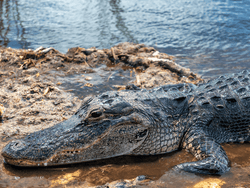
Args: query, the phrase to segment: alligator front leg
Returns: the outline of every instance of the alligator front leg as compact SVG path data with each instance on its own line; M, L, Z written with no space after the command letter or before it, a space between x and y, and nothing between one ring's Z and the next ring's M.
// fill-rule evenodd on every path
M195 162L189 162L180 164L176 166L175 165L175 169L180 169L188 172L206 174L217 174L219 175L229 171L229 161L227 156L223 148L211 137L204 133L204 131L196 127L196 128L191 129L184 137L182 147L191 153L199 160Z

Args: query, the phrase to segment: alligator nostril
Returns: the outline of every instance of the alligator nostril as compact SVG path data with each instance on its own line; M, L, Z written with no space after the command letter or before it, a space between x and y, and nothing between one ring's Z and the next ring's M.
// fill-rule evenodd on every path
M11 142L10 147L12 150L20 150L25 147L25 142L20 140L16 140L16 141Z

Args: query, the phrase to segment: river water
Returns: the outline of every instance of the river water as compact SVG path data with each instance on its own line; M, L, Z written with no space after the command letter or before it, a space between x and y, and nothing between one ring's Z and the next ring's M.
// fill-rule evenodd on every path
M56 0L51 1L47 0L34 1L30 0L2 0L0 3L0 45L16 48L29 48L34 49L40 46L49 47L51 46L65 54L69 48L78 46L87 48L94 46L98 48L108 48L121 42L127 42L143 43L155 47L160 51L177 57L176 61L205 77L218 75L218 74L235 72L249 67L250 52L250 1L244 0L158 0L151 1L147 0L139 0L135 1L123 0L111 0L107 1L99 0L80 0L76 1Z
M42 0L38 1L26 0L0 0L0 45L14 48L35 49L40 46L53 47L65 54L69 48L78 46L86 48L92 47L103 48L108 48L122 42L142 43L154 47L162 52L175 56L178 63L205 77L210 77L240 71L244 69L249 69L250 52L250 1L244 0L141 0L134 1L124 0L80 0L76 1L56 0ZM130 179L143 174L156 181L155 187L185 187L198 183L203 179L207 180L210 176L183 175L177 176L170 173L172 166L185 162L191 161L194 157L184 151L168 155L144 158L132 157L111 159L112 162L84 163L63 168L23 169L16 168L2 163L4 158L0 158L0 187L61 187L70 183L70 187L82 187L86 184L99 185L122 179ZM221 182L216 184L223 184L241 187L249 185L250 170L249 163L249 143L242 145L223 145L232 163L230 172L218 177L211 177ZM8 141L0 142L0 151Z

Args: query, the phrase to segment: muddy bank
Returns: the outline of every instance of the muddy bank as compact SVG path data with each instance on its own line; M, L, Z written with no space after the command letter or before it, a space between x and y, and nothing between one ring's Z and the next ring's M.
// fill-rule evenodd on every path
M0 48L0 147L0 151L8 141L24 136L29 133L49 127L70 117L81 106L81 100L86 96L100 93L109 90L118 90L125 89L127 85L133 84L141 88L151 88L161 85L187 82L196 84L203 81L200 76L175 63L173 57L141 44L123 43L108 49L101 50L94 48L87 49L78 47L69 49L67 53L63 54L52 48L39 48L35 50L19 50L7 48ZM2 156L0 156L0 187L85 187L97 186L108 187L115 187L122 185L129 187L137 186L146 187L178 187L178 182L182 182L181 186L192 186L212 177L206 177L187 174L177 174L171 171L172 166L180 163L194 160L193 156L182 151L165 155L141 157L128 156L54 168L18 168L4 164ZM240 180L245 184L249 175L249 159L248 161L249 145L238 146L246 153L245 158L235 159L234 149L226 149L231 160L234 160L234 168L232 173L215 181L230 182ZM121 179L129 179L124 181Z
M90 94L95 94L103 91L110 90L125 89L126 84L134 84L142 88L150 88L165 84L188 82L197 83L202 80L199 76L173 62L173 57L166 54L160 53L153 48L140 44L123 43L108 49L99 50L95 48L86 49L78 47L69 49L67 53L63 54L52 48L39 48L35 50L17 50L9 48L4 48L0 49L0 102L1 120L2 120L0 133L5 139L14 135L22 135L32 131L48 127L71 116L79 107L81 103L80 99ZM120 84L109 84L108 88L102 89L113 79L117 80L121 79ZM120 76L122 70L125 76Z

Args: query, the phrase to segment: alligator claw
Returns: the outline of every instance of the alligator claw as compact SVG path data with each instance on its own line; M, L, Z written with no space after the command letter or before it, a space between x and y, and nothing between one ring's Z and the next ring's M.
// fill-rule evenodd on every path
M212 175L220 175L224 173L229 171L230 169L230 168L224 165L223 167L218 165L219 166L214 165L213 168L210 162L209 164L209 162L204 160L205 161L189 162L180 164L173 167L173 170L177 172L183 171L193 173Z

